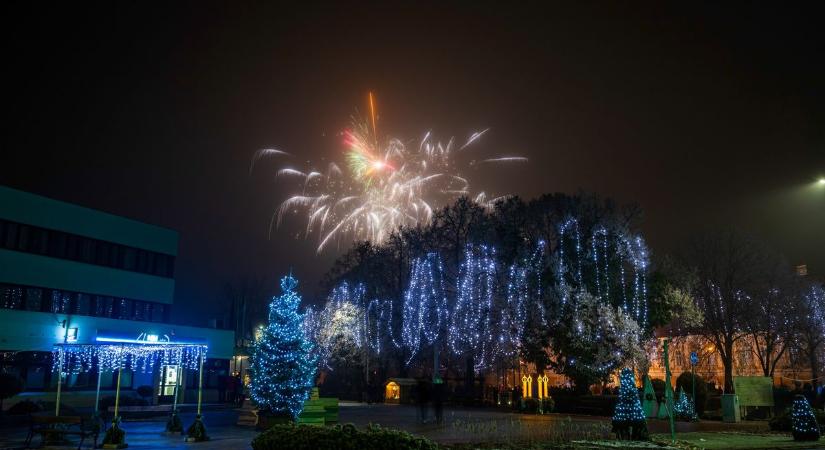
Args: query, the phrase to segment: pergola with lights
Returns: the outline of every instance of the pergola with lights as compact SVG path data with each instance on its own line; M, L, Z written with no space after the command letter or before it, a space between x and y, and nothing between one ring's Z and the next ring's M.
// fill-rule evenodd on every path
M57 388L55 416L59 415L61 388L65 376L69 374L86 373L97 367L98 375L94 412L98 413L101 379L103 371L117 372L113 427L117 426L120 395L121 374L124 369L133 371L152 372L156 366L176 366L178 371L174 388L173 415L177 408L178 387L180 383L180 371L184 368L198 371L199 377L197 411L198 420L200 420L202 402L203 366L208 348L207 343L188 341L172 341L169 337L143 333L136 339L97 336L95 343L59 343L54 345L53 352L54 369L60 373Z

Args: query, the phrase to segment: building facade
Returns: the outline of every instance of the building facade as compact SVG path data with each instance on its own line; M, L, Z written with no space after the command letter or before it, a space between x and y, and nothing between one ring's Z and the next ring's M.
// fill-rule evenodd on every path
M178 232L99 211L0 186L0 369L23 378L26 388L19 398L46 399L53 397L58 377L52 370L52 350L55 343L93 343L108 336L139 336L143 334L166 336L171 340L195 339L209 344L204 381L206 402L222 399L222 381L227 375L233 351L232 331L175 325L170 322L175 283L174 277L178 243ZM171 401L168 386L174 383L177 372L169 367L155 367L150 371L124 373L120 386L128 391L141 386L154 386L154 402ZM86 406L93 401L98 376L96 372L68 376L62 387L66 403ZM179 401L194 399L197 379L184 371ZM103 390L114 389L114 373L103 373L101 377ZM14 398L3 404L12 405L18 400Z

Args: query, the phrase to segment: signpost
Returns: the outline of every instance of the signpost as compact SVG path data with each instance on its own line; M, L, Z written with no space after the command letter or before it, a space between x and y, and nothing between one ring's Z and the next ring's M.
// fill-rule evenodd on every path
M695 367L698 363L698 356L695 351L690 353L691 374L692 384L692 400L695 409L696 402L695 379Z

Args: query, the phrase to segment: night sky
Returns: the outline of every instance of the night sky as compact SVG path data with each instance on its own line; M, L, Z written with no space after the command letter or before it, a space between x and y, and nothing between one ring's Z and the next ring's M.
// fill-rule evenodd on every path
M336 254L315 255L315 242L295 239L298 228L282 228L267 238L270 215L287 193L272 182L277 164L265 163L249 176L250 156L261 147L276 147L315 161L339 155L343 148L337 135L371 90L377 95L382 130L414 140L430 129L442 137L466 138L471 132L491 127L476 151L526 155L530 164L470 174L475 186L498 193L512 192L528 198L546 192L588 190L626 202L637 201L645 211L643 230L655 256L669 253L689 234L704 227L734 226L761 236L794 263L807 263L814 276L825 276L825 189L814 189L813 182L825 173L825 22L822 7L799 3L696 5L692 2L605 2L572 9L558 5L512 7L490 3L418 3L401 6L306 5L256 6L250 3L113 2L100 4L28 2L18 5L2 4L4 123L0 184L177 229L180 236L174 321L201 325L229 309L222 286L246 276L269 276L271 282L292 267L303 284L305 297L319 296L318 281Z

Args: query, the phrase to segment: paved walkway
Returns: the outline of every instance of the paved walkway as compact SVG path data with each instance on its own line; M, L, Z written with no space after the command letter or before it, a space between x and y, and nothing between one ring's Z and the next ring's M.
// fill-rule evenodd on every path
M406 405L364 404L343 402L340 407L340 419L342 423L353 423L360 428L370 423L386 427L400 429L444 443L467 442L496 442L519 441L564 442L574 439L593 439L610 438L610 419L605 417L560 415L552 414L542 416L515 414L510 412L490 409L444 408L444 424L438 425L433 423L421 424L418 418L419 410L415 407ZM204 412L204 421L212 440L204 443L185 443L182 436L166 435L162 433L165 423L165 416L137 421L127 420L123 423L130 449L144 449L155 448L205 450L217 449L238 450L250 449L250 442L258 434L253 428L236 426L237 412L232 410L214 410ZM745 422L738 424L723 424L719 422L707 422L689 423L677 422L677 431L746 431L755 432L767 430L766 422ZM23 427L11 428L0 428L0 449L22 448L27 429ZM667 421L650 420L649 425L651 432L664 433L670 432ZM192 423L195 414L183 412L181 416L185 427ZM428 416L432 420L432 410Z

